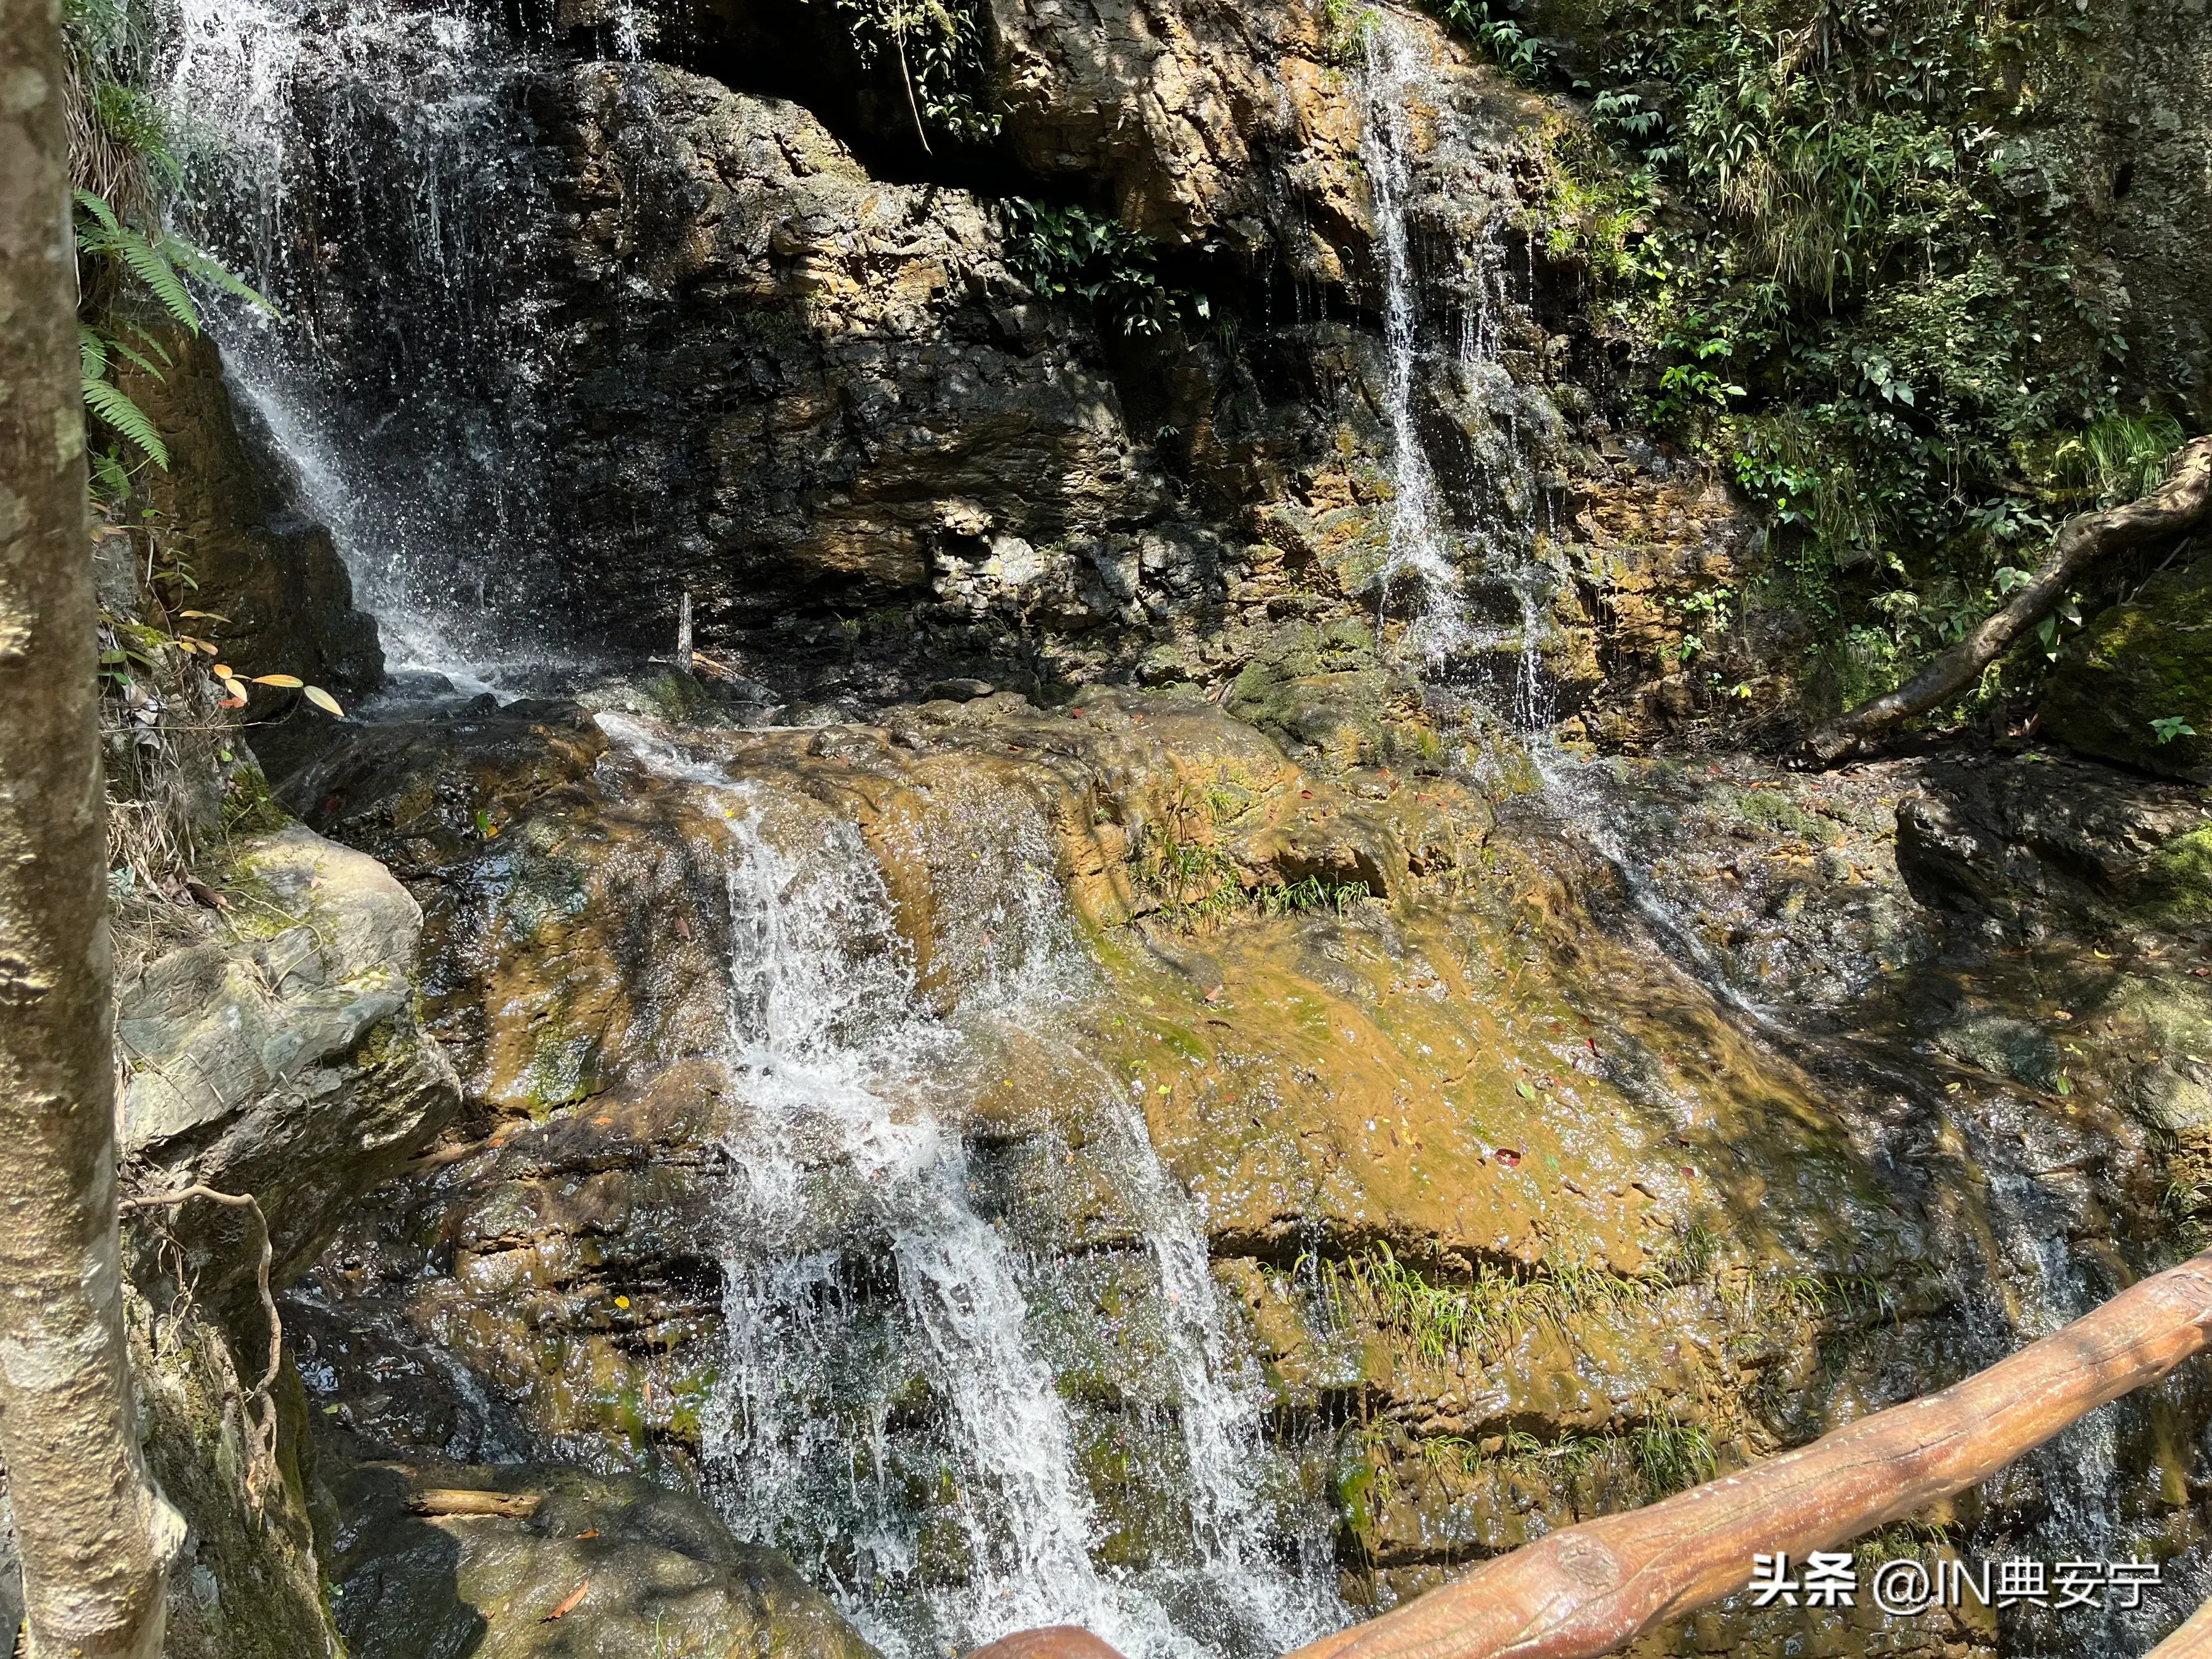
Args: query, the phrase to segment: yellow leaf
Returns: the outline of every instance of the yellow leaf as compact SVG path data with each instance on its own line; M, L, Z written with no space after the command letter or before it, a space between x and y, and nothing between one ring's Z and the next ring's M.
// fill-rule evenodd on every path
M216 678L227 680L234 678L234 672L228 665L217 662L211 671Z
M618 1296L614 1298L615 1304L617 1309L627 1310L630 1304L629 1300L626 1296Z
M221 623L227 623L230 621L229 617L216 613L210 613L196 610L185 610L177 613L180 618L190 619L213 620Z
M285 674L269 674L253 677L253 683L288 689L301 689L305 683L297 677Z
M308 701L333 716L343 717L343 710L334 697L319 686L303 686L303 694Z
M248 695L244 685L234 676L224 674L220 676L223 686L228 694L242 703L246 700Z

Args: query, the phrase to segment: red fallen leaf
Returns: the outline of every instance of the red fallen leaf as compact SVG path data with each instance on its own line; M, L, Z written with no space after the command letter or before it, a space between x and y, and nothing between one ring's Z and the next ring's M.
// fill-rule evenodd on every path
M679 938L688 942L693 939L692 929L687 919L678 916L673 924L674 931Z
M1301 799L1314 799L1312 791L1301 789Z
M1586 1036L1585 1040L1586 1045L1589 1051L1595 1054L1599 1053L1593 1039Z
M1225 987L1217 985L1206 992L1205 1000L1210 1004L1218 1004L1224 999Z
M1687 1164L1680 1165L1681 1173L1686 1176L1694 1176L1696 1173L1694 1167Z
M1506 1148L1499 1148L1496 1152L1497 1160L1504 1166L1509 1168L1516 1168L1522 1160L1522 1155L1516 1150Z
M595 1528L580 1533L574 1536L580 1540L586 1540L595 1538L600 1535L600 1530Z
M557 1607L539 1622L550 1623L560 1620L576 1608L583 1601L589 1587L589 1581L586 1580Z
M202 906L221 911L230 908L228 900L222 895L198 880L186 878L184 884L185 890L193 900Z

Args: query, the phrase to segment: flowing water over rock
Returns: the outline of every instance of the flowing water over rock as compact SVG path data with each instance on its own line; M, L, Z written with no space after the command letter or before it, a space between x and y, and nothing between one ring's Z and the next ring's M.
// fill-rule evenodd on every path
M470 689L544 662L558 592L545 556L553 527L545 513L539 392L550 343L528 279L552 206L524 101L533 59L497 22L467 11L362 3L320 9L294 0L179 0L179 43L166 100L185 149L190 228L283 313L275 320L228 301L220 326L230 380L260 420L274 454L292 476L301 511L329 526L355 580L357 602L379 617L393 669L438 672Z
M1277 1537L1257 1488L1269 1475L1255 1377L1232 1357L1190 1201L1158 1162L1139 1114L1112 1110L1131 1218L1152 1258L1158 1334L1170 1374L1164 1399L1182 1443L1176 1504L1189 1512L1184 1558L1129 1571L1093 1565L1100 1529L1055 1374L1031 1334L1032 1302L1071 1300L1064 1264L1019 1256L977 1209L961 1121L1007 1030L1052 1019L1055 1006L1089 990L1042 826L1027 801L988 801L967 826L981 848L964 890L940 895L939 940L954 965L941 1016L923 997L875 856L852 825L804 819L777 845L773 795L689 760L629 719L601 716L609 732L654 770L702 789L722 806L731 931L729 1059L739 1103L726 1142L734 1176L726 1212L728 1367L706 1448L709 1480L741 1535L775 1545L834 1586L849 1614L887 1653L925 1655L1035 1626L1073 1622L1102 1633L1134 1659L1200 1651L1228 1658L1282 1652L1343 1621L1329 1582L1325 1518L1304 1539ZM1129 1455L1160 1456L1158 1425L1114 1430Z
M391 1457L563 1455L695 1485L748 1542L772 1547L894 1659L929 1657L1030 1625L1089 1625L1136 1659L1264 1659L1578 1516L1645 1500L1996 1358L2109 1293L2147 1241L2142 1132L2057 1068L2108 1066L2115 1100L2150 1085L2128 1027L2096 1056L1998 1076L1942 958L1979 947L1922 897L1942 860L1907 846L1898 794L1948 790L1930 774L1853 786L1834 813L1783 779L1587 760L1553 726L1595 672L1569 658L1570 612L1597 580L1562 550L1559 343L1537 320L1536 239L1496 140L1447 130L1468 73L1409 15L1363 27L1356 102L1375 281L1365 337L1301 322L1284 337L1367 390L1384 507L1307 461L1310 500L1243 515L1200 505L1218 457L1172 475L970 200L934 186L882 185L791 106L566 58L459 12L188 0L172 102L194 136L193 209L205 233L288 313L219 327L237 386L325 520L404 664L468 690L563 678L580 704L393 701L389 723L343 731L286 796L321 827L373 848L412 884L429 918L428 1017L465 1062L471 1123L387 1191L295 1305L323 1346L307 1375L338 1431ZM768 693L747 682L541 673L555 617L653 621L674 570L727 568L727 612L774 617L770 660L795 654L793 592L952 612L957 638L1066 626L1115 672L1158 681L1218 650L1236 557L1259 593L1237 626L1273 650L1283 746L1225 714L1234 664L1208 695L975 680L854 719L868 637L842 610L819 697L768 722ZM1954 1538L2050 1554L2145 1547L2148 1417L2112 1407L1946 1522ZM625 367L662 365L684 396L759 402L756 424L670 436L669 403L638 406ZM549 480L554 430L601 429L616 461L566 497ZM629 519L634 560L556 556L566 536L604 530L558 501ZM2032 961L1972 957L2007 1008L2042 1008ZM2081 1650L2078 1629L2007 1632L2015 1650ZM1328 623L1314 589L1344 570L1347 614ZM2087 1646L2115 1655L2139 1627L2108 1620ZM2203 1537L2174 1522L2174 1559L2196 1561ZM634 51L649 31L635 10L612 19ZM1171 612L1206 641L1174 656Z

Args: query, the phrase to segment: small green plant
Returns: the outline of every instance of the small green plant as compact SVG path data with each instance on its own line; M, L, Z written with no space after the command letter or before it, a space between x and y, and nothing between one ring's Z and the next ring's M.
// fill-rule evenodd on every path
M1502 5L1493 9L1492 0L1429 0L1430 9L1514 79L1532 82L1548 70L1551 57L1540 42L1528 35L1511 16L1502 15Z
M987 140L997 135L1002 117L984 105L983 28L973 0L833 0L863 66L872 65L887 51L896 65L917 139L925 153L930 152L929 129L968 143Z
M1021 198L1009 198L1000 205L1008 263L1042 298L1078 301L1091 307L1102 321L1126 335L1156 334L1174 322L1210 320L1212 307L1205 294L1172 289L1159 275L1158 246L1109 216L1095 214L1079 206L1054 207Z
M1308 1256L1325 1303L1339 1322L1350 1327L1364 1319L1400 1332L1411 1340L1417 1353L1433 1363L1495 1357L1517 1343L1525 1332L1541 1322L1564 1330L1574 1316L1639 1304L1662 1287L1647 1280L1626 1279L1595 1267L1570 1263L1522 1278L1487 1262L1478 1263L1468 1282L1459 1285L1436 1285L1396 1256L1386 1242L1378 1242L1366 1252L1339 1261Z
M2149 723L2153 730L2156 744L2162 746L2184 737L2193 737L2197 735L2195 729L2185 718L2176 716L2163 716L2152 719Z
M1717 1466L1716 1452L1708 1432L1700 1426L1681 1424L1670 1417L1656 1417L1638 1426L1629 1436L1638 1473L1649 1495L1655 1499L1695 1486L1712 1478Z
M187 285L188 276L274 314L266 300L198 246L167 230L150 231L126 223L105 198L81 187L75 192L76 251L81 264L94 267L94 276L81 284L100 320L81 318L79 325L83 395L89 413L163 471L170 465L167 447L150 416L110 376L118 362L127 362L158 381L174 363L158 337L141 322L123 314L133 301L174 325L198 333L202 318ZM115 447L92 457L95 477L112 495L119 496L127 491L129 471Z

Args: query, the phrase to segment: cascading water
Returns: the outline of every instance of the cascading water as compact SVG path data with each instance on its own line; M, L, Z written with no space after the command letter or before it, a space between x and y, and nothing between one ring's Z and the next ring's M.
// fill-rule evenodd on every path
M1498 237L1501 217L1492 214L1461 249L1457 408L1472 453L1458 469L1428 453L1415 411L1417 390L1443 402L1454 392L1436 352L1424 350L1422 317L1446 307L1422 292L1414 264L1413 106L1434 100L1423 52L1403 27L1385 18L1366 28L1364 159L1376 211L1395 499L1383 586L1413 586L1420 606L1403 647L1441 690L1460 683L1510 730L1539 775L1548 807L1614 870L1654 939L1761 1039L1794 1048L1799 1039L1780 1010L1760 1004L1700 939L1691 918L1661 890L1635 853L1618 783L1605 763L1570 752L1553 732L1558 712L1543 658L1559 574L1533 526L1539 489L1518 419L1524 400L1502 362L1500 320L1507 304ZM1971 1333L1970 1366L1987 1365L2087 1311L2106 1293L2105 1270L2070 1243L2073 1217L2021 1152L2017 1128L1996 1131L1916 1080L1853 1054L1903 1094L1925 1097L1963 1138L1986 1178L1987 1218L2007 1263L2015 1305L1984 1275L1964 1274L1953 1286ZM2058 1559L2136 1554L2115 1496L2124 1487L2120 1419L2142 1407L2120 1401L2090 1414L2032 1457L2042 1504L2023 1536L1990 1540L1988 1550ZM2093 1624L2018 1629L2010 1637L2022 1651L2074 1651L2108 1659L2141 1650L2141 1617L2109 1607ZM2166 1609L2169 1626L2200 1601L2210 1577L2203 1564L2176 1565L2166 1585L2145 1598ZM1508 600L1512 621L1484 617L1492 593ZM1461 529L1444 526L1446 501Z
M1361 150L1372 197L1380 270L1387 368L1385 411L1390 431L1390 477L1394 492L1387 557L1379 580L1384 604L1394 588L1411 585L1420 605L1409 641L1412 651L1431 664L1444 661L1464 642L1466 630L1461 577L1455 555L1440 524L1436 481L1419 433L1414 411L1415 381L1420 362L1420 328L1409 209L1414 146L1411 112L1415 95L1428 74L1428 59L1410 35L1392 20L1376 19L1364 29L1364 126Z
M189 229L275 303L281 323L226 302L216 319L230 384L264 426L307 512L328 526L354 579L356 601L378 617L391 665L441 672L468 690L544 659L543 618L556 592L536 437L548 343L538 307L518 276L551 208L523 106L534 61L500 26L469 12L372 3L325 8L295 0L178 0L176 43L165 101L186 163L180 206Z
M1349 1618L1334 1595L1327 1514L1286 1534L1262 1486L1268 1474L1258 1382L1233 1362L1194 1206L1157 1159L1141 1123L1102 1074L1072 1080L1111 1098L1116 1159L1147 1255L1171 1392L1189 1543L1183 1558L1109 1570L1093 1562L1101 1523L1079 1461L1085 1432L1031 1330L1040 1305L1069 1299L1062 1263L1023 1258L970 1196L977 1181L957 1120L986 1080L1001 1031L1034 1024L1084 990L1085 973L1057 892L1041 823L1016 809L989 825L1000 856L981 878L994 888L962 931L984 941L948 1016L927 1005L875 858L849 823L779 837L769 794L684 757L630 720L602 715L608 732L653 769L711 793L728 823L731 1014L728 1050L740 1103L728 1141L732 1170L726 1280L728 1365L708 1452L715 1490L739 1533L784 1549L834 1591L854 1621L890 1654L922 1656L1036 1625L1079 1622L1138 1659L1199 1654L1246 1659L1290 1649Z
M1374 212L1386 372L1382 389L1393 495L1384 562L1377 584L1382 608L1410 592L1415 611L1402 649L1444 681L1493 678L1493 664L1508 663L1505 695L1513 724L1526 730L1548 724L1548 696L1540 653L1557 574L1540 554L1533 532L1540 496L1523 432L1525 396L1503 363L1503 327L1507 302L1503 234L1514 189L1504 170L1483 164L1450 186L1460 192L1447 215L1467 232L1454 252L1448 294L1430 292L1417 264L1417 199L1431 203L1437 185L1418 178L1415 111L1438 103L1427 45L1395 19L1376 17L1364 28L1363 155ZM1436 406L1436 424L1457 428L1466 464L1442 471L1430 455L1419 410L1423 399ZM1431 336L1447 333L1450 312L1458 315L1456 356L1437 350Z

